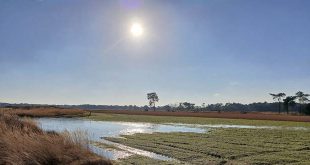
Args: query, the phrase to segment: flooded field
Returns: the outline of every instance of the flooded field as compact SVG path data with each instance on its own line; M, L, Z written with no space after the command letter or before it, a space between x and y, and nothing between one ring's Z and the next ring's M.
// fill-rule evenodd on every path
M137 133L145 133L162 132L162 133L179 132L205 133L208 130L204 128L197 128L184 125L162 124L143 123L123 122L113 122L97 121L87 120L75 118L40 118L36 119L43 130L51 130L61 132L66 130L70 132L79 131L86 131L89 139L92 141L110 144L111 145L115 145L122 150L109 150L100 148L93 145L89 145L93 152L106 157L110 159L114 160L127 157L133 154L136 154L149 157L156 159L163 160L172 160L172 158L146 151L138 149L115 143L102 139L105 137L118 137L121 135L131 135Z
M90 141L95 142L90 145L91 150L96 153L112 160L117 160L126 158L133 155L138 155L158 160L169 160L195 163L199 164L206 161L213 160L218 162L229 160L242 155L240 151L247 152L251 155L258 153L265 152L266 147L251 146L259 142L259 146L268 145L267 149L271 145L276 151L280 147L273 143L280 140L274 140L285 133L287 137L295 137L298 135L309 133L309 127L298 127L266 126L238 125L230 124L198 124L166 123L162 124L154 123L132 122L108 121L96 121L84 119L72 118L38 118L37 120L42 129L47 130L51 130L61 132L66 130L70 132L79 131L86 131ZM283 152L289 149L301 148L302 153L305 145L308 141L301 139L297 144L287 143L291 141L286 141L280 142L291 147L283 148ZM182 158L194 155L199 155L200 153L201 158L191 160ZM208 154L215 152L221 154L223 158L220 159ZM255 137L259 135L265 136L256 139L253 141L249 141L250 137ZM197 152L193 152L198 148L202 151L209 151L204 154ZM287 157L280 155L276 158L281 160ZM101 143L103 147L95 145L95 143ZM253 160L241 160L239 161L253 162ZM258 158L257 163L262 161ZM128 141L124 141L124 136ZM282 150L277 151L281 154ZM113 147L104 147L104 145ZM233 149L237 151L229 151ZM242 145L244 143L247 145Z

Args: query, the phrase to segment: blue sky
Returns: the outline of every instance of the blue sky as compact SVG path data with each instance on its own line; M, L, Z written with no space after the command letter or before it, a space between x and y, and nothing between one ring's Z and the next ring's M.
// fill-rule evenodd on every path
M0 102L18 102L60 104L131 104L142 105L147 104L146 93L154 91L158 93L161 105L183 101L187 101L196 103L237 102L245 103L263 101L273 101L267 93L274 92L284 92L291 95L300 90L310 94L310 1L306 0L169 0L61 0L0 0ZM128 30L133 22L139 22L144 28L144 35L139 38L133 38Z

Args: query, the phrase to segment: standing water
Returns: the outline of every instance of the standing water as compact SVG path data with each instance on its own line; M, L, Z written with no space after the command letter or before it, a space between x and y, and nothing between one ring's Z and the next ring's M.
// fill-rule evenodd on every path
M173 160L165 156L142 150L137 149L123 145L110 142L102 139L102 137L118 137L121 135L131 135L137 133L145 133L162 132L166 133L171 132L187 132L202 133L206 132L206 129L200 128L194 128L189 126L183 125L172 125L144 123L124 122L114 122L98 121L86 120L75 118L39 118L35 120L37 120L43 130L54 131L59 132L66 131L73 132L78 130L81 131L86 131L89 139L96 142L106 143L110 144L115 145L123 151L114 150L110 150L104 149L91 145L90 147L92 151L98 154L106 157L113 160L126 157L135 154L141 155L161 160Z

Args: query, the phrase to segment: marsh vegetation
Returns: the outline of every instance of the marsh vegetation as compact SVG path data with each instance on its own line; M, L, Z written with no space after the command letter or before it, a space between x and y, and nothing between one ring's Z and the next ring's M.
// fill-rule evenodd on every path
M160 133L146 134L124 135L119 138L105 138L108 140L119 143L165 155L179 160L184 163L197 164L309 164L310 150L310 131L282 130L258 129L216 129L206 133L201 134L197 133Z
M22 119L17 116L5 113L1 113L0 116L0 164L32 164L36 165L45 164L90 164L112 164L109 160L103 158L91 152L87 147L83 134L77 133L73 134L69 133L57 133L53 131L44 131L40 128L37 125L33 120L27 119Z
M45 106L47 107L41 106L28 106L26 107L20 107L0 108L0 110L4 113L15 115L22 117L82 117L89 116L91 113L88 111L83 110L79 109L73 109L65 108L53 107Z

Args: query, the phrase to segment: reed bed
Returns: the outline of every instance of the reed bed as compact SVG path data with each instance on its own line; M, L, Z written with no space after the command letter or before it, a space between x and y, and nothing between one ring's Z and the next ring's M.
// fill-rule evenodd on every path
M112 163L108 160L103 158L89 151L85 145L87 142L87 138L81 133L72 134L66 133L59 134L55 132L48 132L44 131L37 126L36 123L29 119L25 120L20 119L18 116L9 114L0 113L0 165L9 164L15 164L36 165L47 164L51 165L58 164L64 164L101 165L108 165Z
M26 116L29 117L84 117L90 115L90 112L88 111L77 109L66 109L62 108L46 107L42 107L38 108L18 108L12 109L14 108L8 109L4 109L5 113L7 113L15 115L22 117Z

